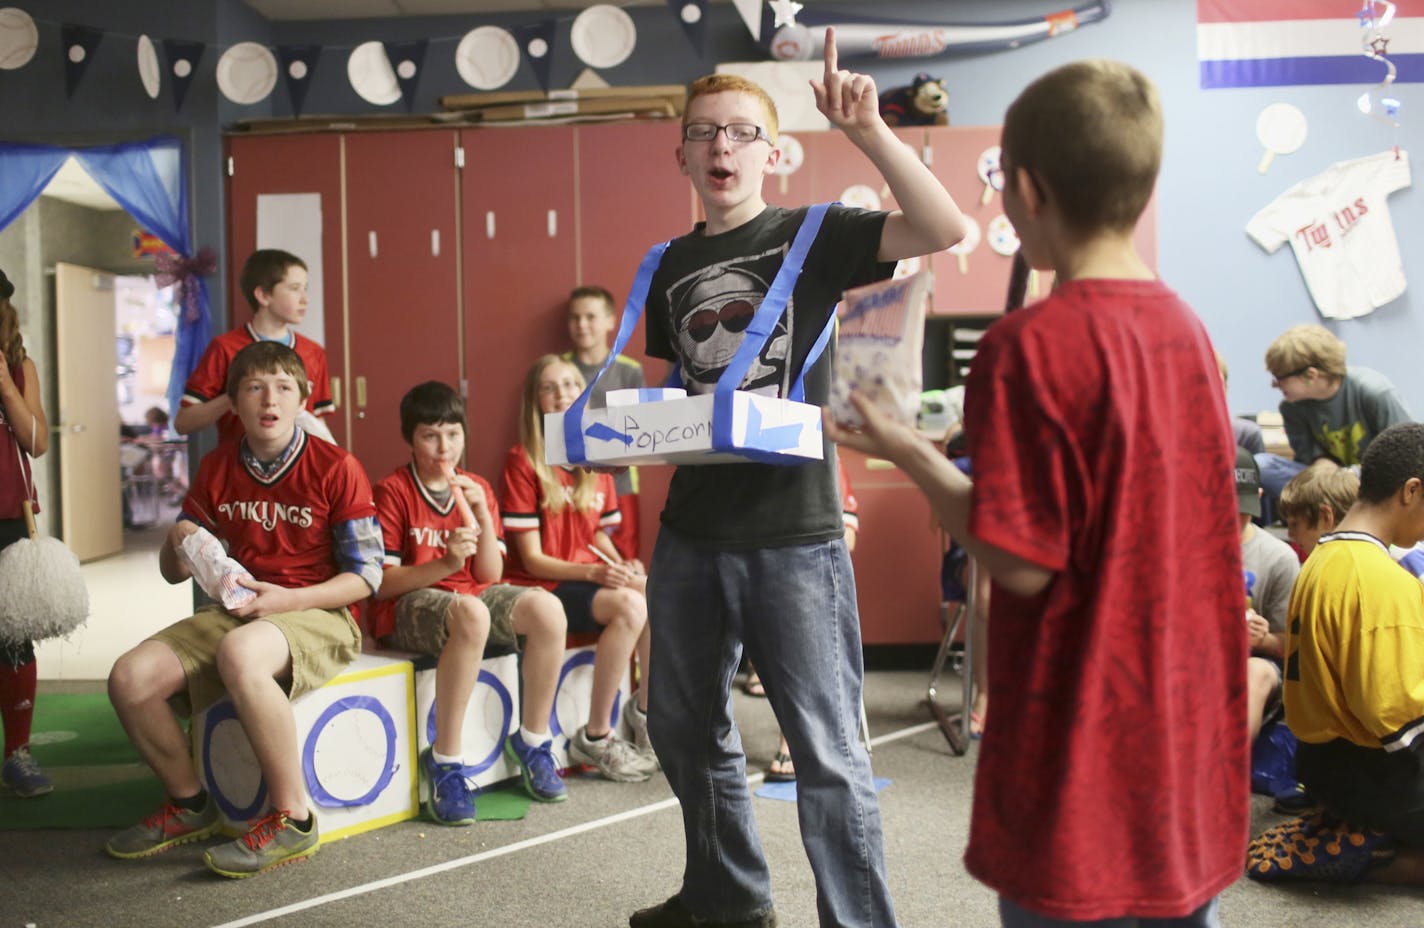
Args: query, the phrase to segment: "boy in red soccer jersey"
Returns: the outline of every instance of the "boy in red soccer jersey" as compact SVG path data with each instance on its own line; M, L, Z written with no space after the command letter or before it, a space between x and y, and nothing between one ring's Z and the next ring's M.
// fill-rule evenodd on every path
M869 422L862 432L826 425L833 439L895 462L924 488L947 530L993 579L987 677L996 722L983 733L966 867L999 893L1003 924L1041 926L1120 919L1140 925L1209 926L1219 925L1216 896L1240 876L1248 826L1248 754L1241 546L1232 474L1233 437L1210 342L1198 318L1140 259L1133 244L1133 230L1152 193L1161 157L1162 115L1156 90L1142 74L1120 63L1087 60L1064 66L1033 82L1009 108L1003 130L1004 205L1031 267L1055 270L1058 283L1049 299L1004 317L981 339L966 389L965 422L974 477L965 476L928 442L858 401Z
M207 867L226 877L246 877L317 852L318 825L307 803L290 700L325 684L360 652L361 634L351 607L381 587L381 540L369 481L356 458L333 444L312 439L294 423L307 393L307 374L296 351L272 342L258 342L236 353L228 373L227 397L246 431L207 454L160 553L160 571L171 584L189 580L190 572L177 553L184 539L201 527L216 536L253 577L242 584L257 594L248 604L228 610L214 604L156 634L119 658L109 677L109 696L127 733L170 797L159 811L107 841L106 851L117 858L142 858L213 835L221 824L216 805L203 788L176 715L201 711L226 694L232 701L266 783L271 811L240 839L205 852Z
M291 347L300 357L308 376L305 407L313 416L324 417L335 411L325 353L322 346L291 329L300 324L307 310L307 267L299 257L277 249L258 249L246 260L240 276L240 287L254 313L251 321L211 340L188 380L173 428L184 436L217 422L220 441L241 433L242 426L226 393L227 376L232 359L243 347L259 341L272 341Z
M450 385L433 381L414 386L400 401L401 433L412 450L412 460L376 484L374 496L385 542L385 578L372 613L372 633L390 647L438 656L436 683L436 733L433 744L420 757L420 773L429 786L427 810L436 821L454 826L475 821L475 800L460 748L466 708L478 677L482 655L488 644L514 649L522 641L522 726L506 738L505 753L519 766L525 788L536 801L557 802L567 799L567 790L557 770L548 729L563 655L567 623L559 600L541 588L497 583L503 573L505 544L495 493L484 477L456 468L465 448L465 403ZM463 494L475 525L465 523L455 493Z

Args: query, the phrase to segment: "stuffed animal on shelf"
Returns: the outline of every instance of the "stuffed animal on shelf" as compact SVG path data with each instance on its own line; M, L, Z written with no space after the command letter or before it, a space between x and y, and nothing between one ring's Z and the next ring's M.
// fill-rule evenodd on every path
M949 125L947 113L948 93L943 80L934 78L925 72L916 75L909 86L890 89L880 95L879 102L882 117L889 126Z

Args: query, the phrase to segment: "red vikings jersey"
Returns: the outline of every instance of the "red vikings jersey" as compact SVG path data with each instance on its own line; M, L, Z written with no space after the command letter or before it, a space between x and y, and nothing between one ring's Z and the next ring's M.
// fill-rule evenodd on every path
M596 563L599 559L588 547L598 531L616 526L621 520L613 478L605 473L598 474L594 504L589 511L578 511L570 503L556 517L545 510L542 489L529 457L521 445L515 445L507 455L502 477L501 508L508 533L539 530L542 551L551 557L574 563ZM516 548L511 550L505 577L511 582L553 588L558 583L534 578L524 568ZM576 476L573 472L557 466L554 470L564 490L566 500L571 499Z
M216 337L210 342L186 383L182 401L183 406L197 405L211 400L225 393L227 376L233 357L245 346L261 340L248 323ZM287 344L297 352L305 366L310 392L305 405L317 417L332 414L335 409L331 393L326 357L322 347L294 330ZM233 412L225 412L217 422L220 442L244 433L243 425Z
M418 478L413 463L408 463L378 482L374 488L376 508L384 539L384 567L414 566L444 557L450 531L465 526L451 494L441 505ZM478 582L473 575L471 561L467 560L461 567L443 579L433 584L432 588L468 595L477 595L492 584ZM460 469L458 473L471 478L483 492L492 520L501 554L505 554L502 522L493 488L484 478ZM377 600L371 610L372 632L378 638L388 635L394 630L395 600Z
M340 572L332 532L335 524L376 515L371 488L363 468L349 452L322 440L312 439L298 428L296 448L280 470L267 479L256 475L243 463L239 438L225 442L203 459L181 511L221 539L231 556L249 570L256 579L289 588L305 587L326 581Z

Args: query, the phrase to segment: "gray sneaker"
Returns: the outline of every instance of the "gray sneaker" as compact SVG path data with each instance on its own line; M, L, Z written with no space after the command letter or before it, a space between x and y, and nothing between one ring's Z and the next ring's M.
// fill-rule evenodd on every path
M156 855L176 846L205 839L220 830L221 822L216 805L210 796L201 810L194 813L168 802L159 810L146 818L138 824L116 834L106 842L105 849L108 854L118 859L135 859Z
M633 732L634 737L631 743L646 767L652 772L656 772L661 769L648 734L648 719L647 714L638 709L635 698L630 697L625 706L624 713Z
M569 746L569 757L572 762L596 767L601 776L612 781L623 782L640 782L649 779L651 772L635 748L612 732L605 737L596 741L588 739L586 726L582 726L571 739Z
M304 833L297 830L286 813L279 811L258 820L249 832L233 842L216 846L205 852L204 859L209 869L222 876L232 878L245 878L257 875L280 865L304 859L316 853L320 846L318 825L313 814L310 832Z

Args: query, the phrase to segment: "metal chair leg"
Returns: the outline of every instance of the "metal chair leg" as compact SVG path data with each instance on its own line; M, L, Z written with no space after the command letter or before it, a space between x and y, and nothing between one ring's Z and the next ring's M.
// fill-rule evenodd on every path
M953 754L958 757L966 753L970 741L969 708L972 704L973 692L972 626L974 619L977 566L970 557L966 573L967 597L956 611L952 621L946 616L946 629L931 672L925 703L945 737ZM964 629L963 662L961 672L961 710L951 715L938 703L936 686L954 639L962 625ZM947 612L948 602L941 606Z

